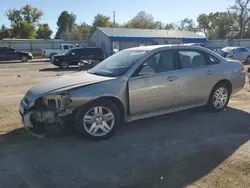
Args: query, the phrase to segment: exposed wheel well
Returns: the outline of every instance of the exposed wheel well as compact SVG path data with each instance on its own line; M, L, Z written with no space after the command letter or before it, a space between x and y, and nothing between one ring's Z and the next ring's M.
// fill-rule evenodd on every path
M52 58L52 56L57 55L57 53L51 53L49 57L51 60Z
M125 117L125 108L121 101L115 97L110 97L106 96L108 97L103 97L96 99L99 100L105 99L113 102L118 109L120 113L122 123L123 121L124 123Z
M224 80L220 80L220 81L216 83L214 87L219 84L225 84L229 90L230 94L232 93L232 84L229 80L225 79Z

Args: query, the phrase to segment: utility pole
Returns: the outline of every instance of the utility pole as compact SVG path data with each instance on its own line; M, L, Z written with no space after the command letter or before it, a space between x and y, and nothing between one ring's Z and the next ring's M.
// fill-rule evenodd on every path
M115 11L113 11L113 26L114 28L116 23L115 18Z

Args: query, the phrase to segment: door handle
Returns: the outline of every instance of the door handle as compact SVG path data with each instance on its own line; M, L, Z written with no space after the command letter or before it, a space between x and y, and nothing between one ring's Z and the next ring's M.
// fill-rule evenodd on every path
M177 77L175 76L170 76L166 79L171 82L177 79Z
M213 73L211 72L213 71L209 70L208 69L207 74L211 75Z

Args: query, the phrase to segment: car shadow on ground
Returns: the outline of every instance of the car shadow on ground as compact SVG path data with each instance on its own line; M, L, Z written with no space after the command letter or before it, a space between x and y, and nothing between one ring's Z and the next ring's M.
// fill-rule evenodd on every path
M30 60L27 62L23 62L20 60L5 61L0 61L0 64L14 64L18 63L22 64L27 63L25 64L30 63L30 64L35 63L43 63L41 62L46 63L51 61L48 59L32 59L34 60Z
M76 71L84 71L84 69L80 69L79 67L70 67L66 69L62 69L58 67L53 67L55 68L45 68L38 70L41 72L61 72Z
M153 187L184 187L192 183L206 175L214 169L230 156L250 139L250 114L240 110L230 108L223 112L219 113L210 113L200 108L156 117L133 122L122 126L115 136L107 140L99 142L89 141L77 136L71 134L67 136L60 136L44 139L38 139L31 136L23 129L16 130L0 137L0 187L14 187L20 184L20 187L65 187L89 187L93 188L98 187L106 188L129 187L142 188Z

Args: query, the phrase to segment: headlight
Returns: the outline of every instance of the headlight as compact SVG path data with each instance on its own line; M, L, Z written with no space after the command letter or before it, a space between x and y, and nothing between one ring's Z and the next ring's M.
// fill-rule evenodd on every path
M46 106L53 109L63 109L72 102L71 101L71 100L69 95L67 94L63 94L59 95L54 95L43 97L43 101Z
M34 56L30 53L27 55L32 56Z

